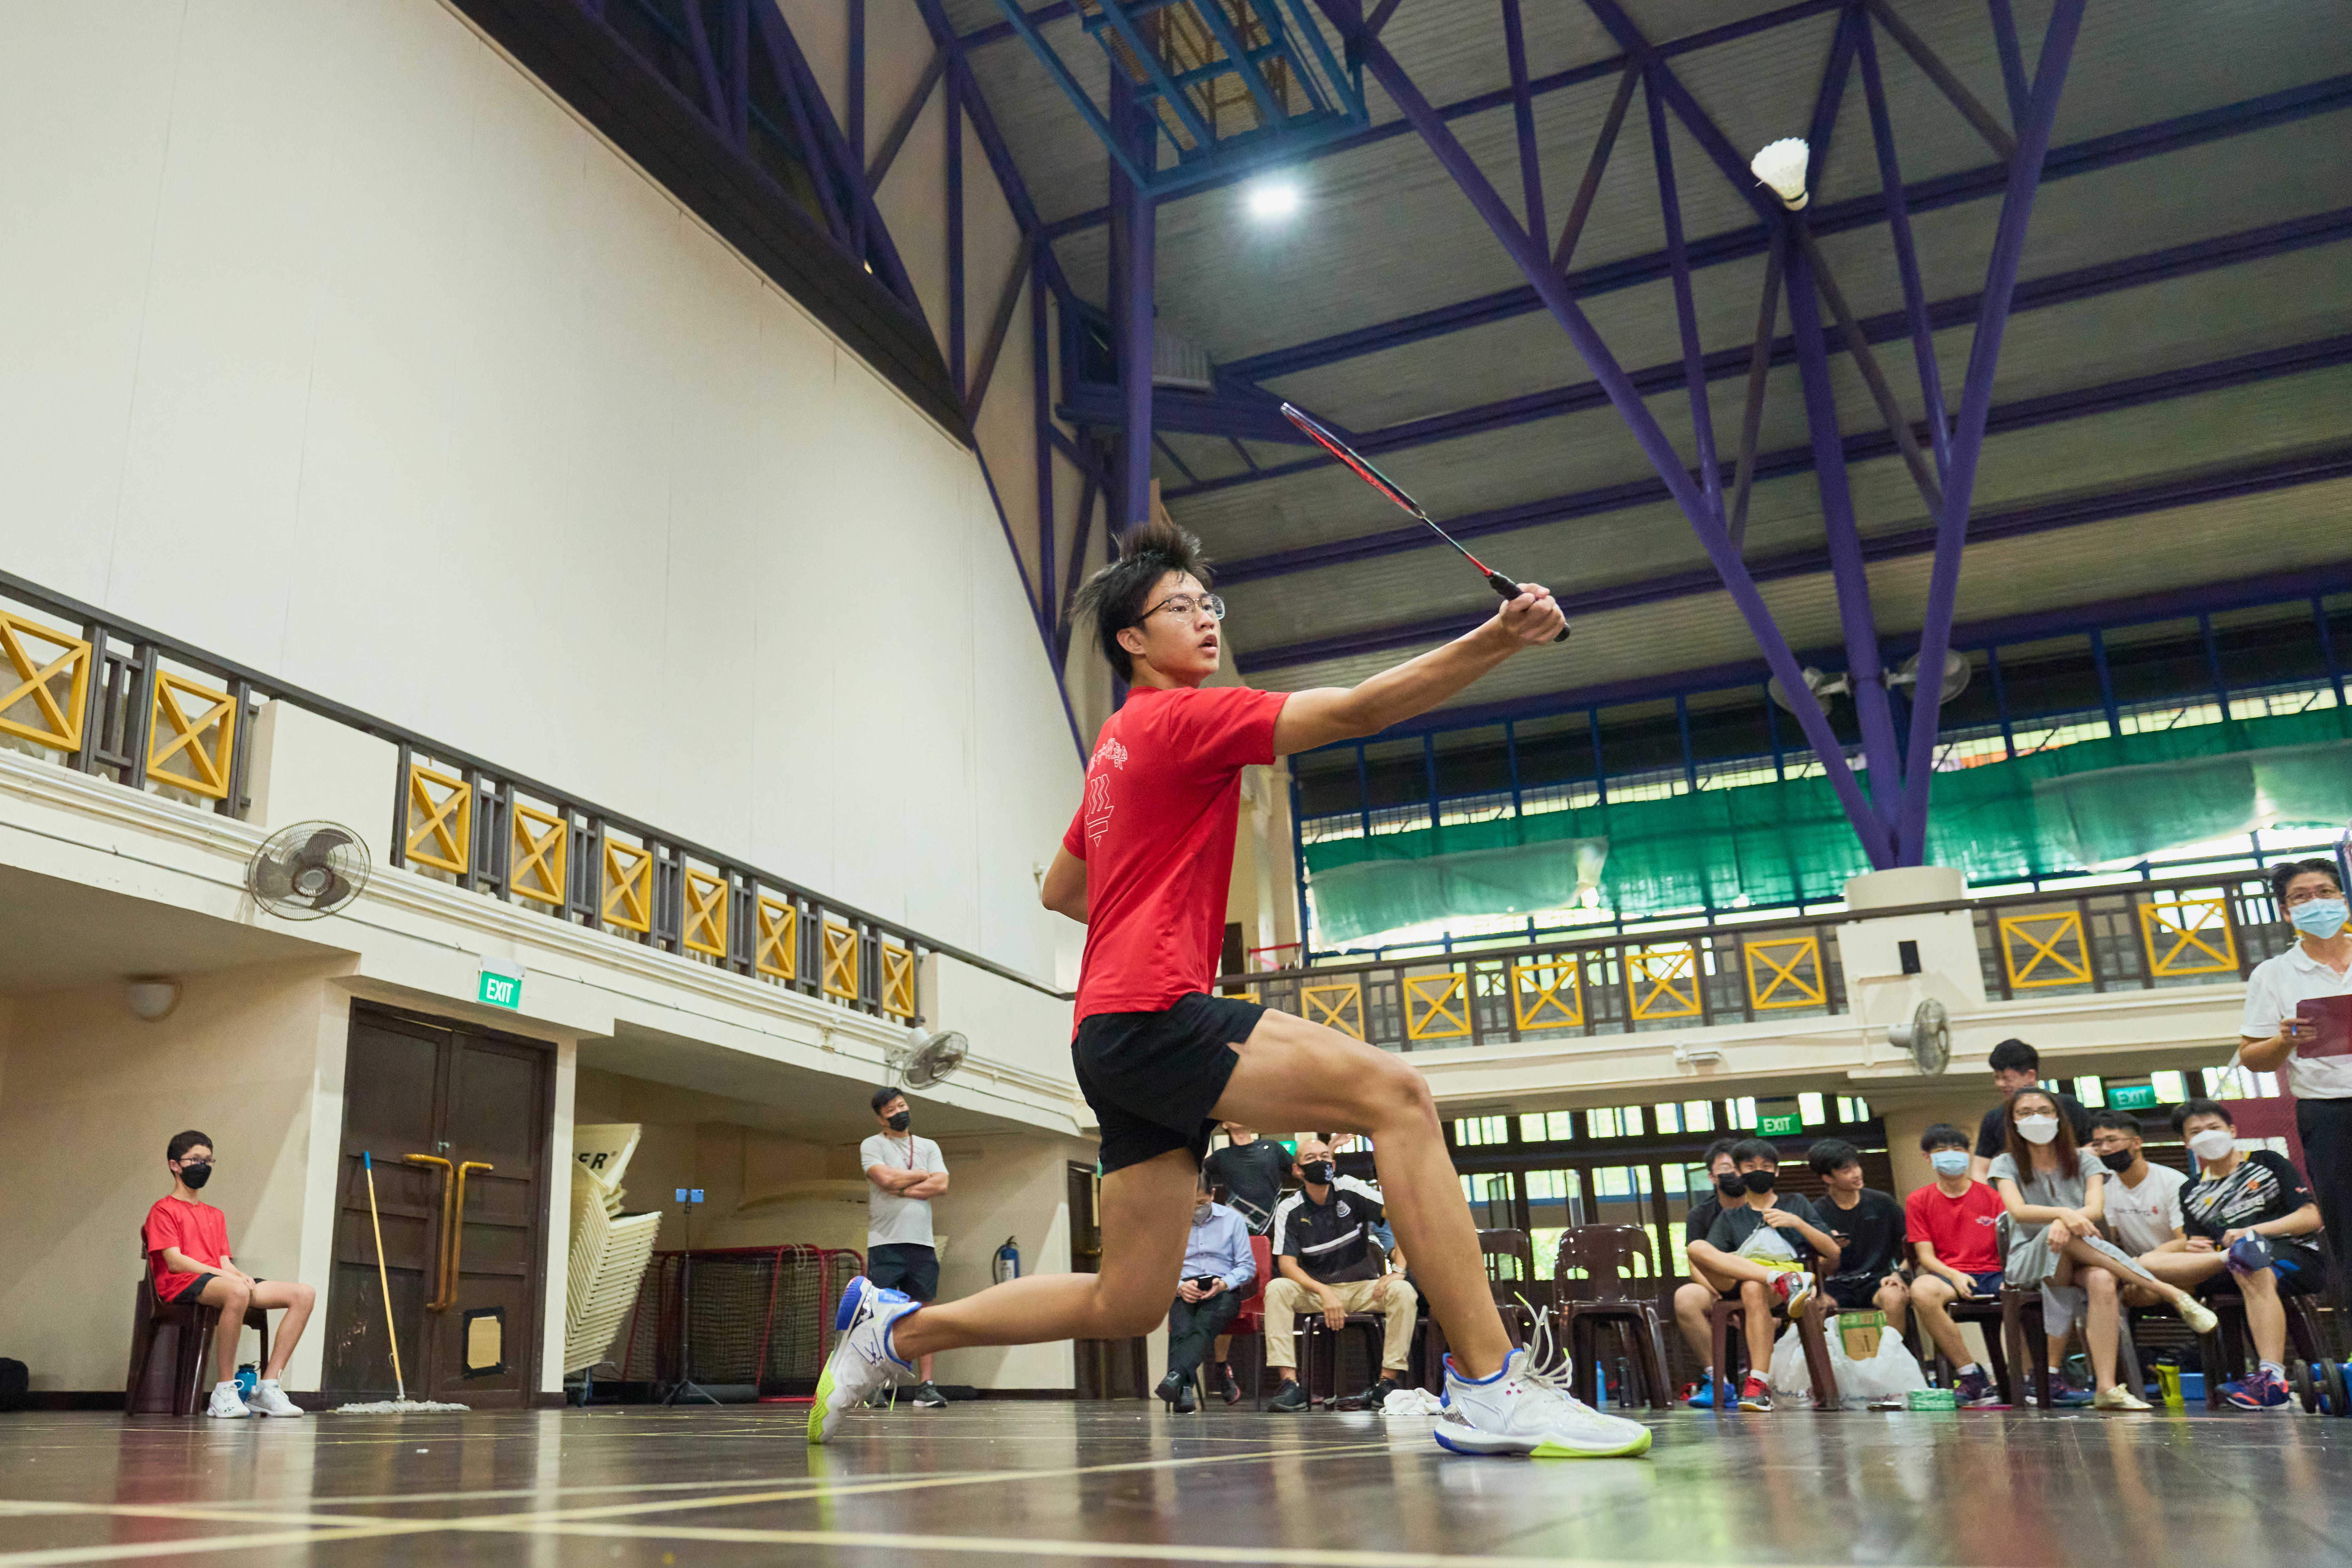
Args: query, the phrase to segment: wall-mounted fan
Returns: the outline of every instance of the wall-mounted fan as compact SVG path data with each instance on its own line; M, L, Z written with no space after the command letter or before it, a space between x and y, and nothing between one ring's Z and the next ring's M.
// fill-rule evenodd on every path
M903 1088L920 1089L932 1087L952 1073L964 1060L969 1051L968 1038L957 1030L928 1033L919 1028L911 1030L906 1045L889 1049L888 1064Z
M1931 997L1920 1002L1908 1023L1889 1026L1888 1039L1891 1046L1907 1051L1922 1076L1937 1076L1945 1070L1950 1060L1950 1035L1948 1011L1942 1003Z
M1801 671L1804 681L1825 710L1831 698L1852 693L1853 687L1850 676L1843 673L1832 676L1815 667L1807 666ZM1768 684L1768 694L1773 702L1787 711L1796 712L1793 701L1779 679L1775 677Z
M248 890L261 909L286 920L308 921L331 914L348 906L366 886L372 865L366 845L353 830L329 821L297 823L276 832L256 852L248 866L246 881Z

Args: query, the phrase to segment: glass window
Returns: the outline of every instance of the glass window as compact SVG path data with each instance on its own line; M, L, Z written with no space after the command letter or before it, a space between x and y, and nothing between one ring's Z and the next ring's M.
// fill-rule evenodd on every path
M1652 1110L1655 1130L1661 1133L1678 1132L1682 1131L1680 1108L1677 1103L1653 1105Z
M1818 1093L1801 1093L1798 1096L1802 1124L1807 1127L1824 1125L1828 1121L1824 1097Z
M1572 1113L1564 1110L1546 1113L1530 1113L1520 1116L1520 1138L1523 1142L1553 1142L1572 1141Z
M1867 1101L1864 1099L1840 1095L1838 1099L1838 1115L1841 1121L1849 1125L1864 1122L1872 1119L1872 1112Z
M1756 1100L1752 1098L1734 1099L1727 1102L1727 1127L1731 1130L1752 1130L1757 1124Z
M2086 1108L2100 1109L2105 1106L2103 1081L2097 1077L2082 1077L2074 1080L2073 1090L2075 1096Z
M2207 1070L2207 1081L2210 1097L2217 1100L2273 1098L2279 1094L2276 1073L2254 1072L2239 1066L2222 1068Z
M1715 1103L1707 1100L1685 1102L1682 1104L1682 1130L1686 1132L1707 1132L1715 1131Z
M1594 1196L1594 1223L1630 1226L1642 1229L1650 1236L1652 1258L1674 1256L1665 1249L1664 1239L1654 1222L1651 1199L1654 1169L1649 1165L1600 1166L1591 1170Z
M2159 1101L2166 1104L2178 1104L2189 1098L2186 1075L2179 1071L2160 1071L2151 1074L2151 1082Z
M1591 1136L1597 1138L1640 1136L1643 1129L1639 1107L1599 1108L1585 1113Z
M1463 1175L1464 1193L1470 1206L1475 1226L1482 1229L1517 1228L1517 1220L1511 1173L1483 1173Z
M1456 1147L1475 1147L1506 1144L1509 1142L1508 1118L1504 1115L1456 1120L1454 1124Z

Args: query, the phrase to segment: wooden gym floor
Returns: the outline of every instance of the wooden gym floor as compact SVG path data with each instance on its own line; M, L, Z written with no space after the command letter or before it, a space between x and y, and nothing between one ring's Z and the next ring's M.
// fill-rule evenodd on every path
M1325 1413L1288 1417L1219 1409L1187 1418L1132 1402L1081 1405L1004 1403L856 1414L845 1441L814 1452L803 1444L802 1406L673 1413L639 1409L219 1423L35 1412L0 1418L0 1566L110 1562L459 1565L852 1563L983 1567L1033 1562L1301 1564L1310 1568L1520 1568L1563 1563L1665 1565L1887 1563L1913 1568L2352 1563L2352 1424L2300 1414L2117 1417L2070 1414L1665 1415L1648 1460L1538 1462L1452 1457L1433 1447L1423 1422Z

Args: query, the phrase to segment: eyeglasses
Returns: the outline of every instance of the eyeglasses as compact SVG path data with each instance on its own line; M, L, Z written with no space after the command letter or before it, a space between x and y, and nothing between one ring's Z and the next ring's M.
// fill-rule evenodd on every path
M2295 908L2308 902L2325 899L2332 900L2344 898L2342 890L2335 886L2323 884L2319 886L2296 889L2288 893L2284 901L2287 908Z
M1171 610L1181 618L1189 619L1204 611L1214 620L1221 622L1226 615L1225 604L1221 597L1213 594L1199 595L1179 594L1169 598L1141 613L1133 624L1139 625L1161 610Z

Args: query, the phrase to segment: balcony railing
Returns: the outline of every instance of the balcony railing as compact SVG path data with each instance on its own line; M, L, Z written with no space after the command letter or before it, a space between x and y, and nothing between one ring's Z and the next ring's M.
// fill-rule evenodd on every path
M1392 1050L1441 1049L1844 1015L1849 1007L1837 947L1839 928L1860 917L1851 911L1752 924L1673 929L1376 962L1222 976L1218 986ZM2232 874L1974 900L1905 912L1968 909L1975 920L1987 993L1996 998L2234 983L2293 941L2260 872Z
M0 572L0 596L66 622L71 631L0 605L0 735L55 756L74 770L242 819L251 806L251 730L264 700L275 700L392 743L398 761L391 779L390 866L872 1016L911 1025L922 1022L918 976L924 953L938 952L1048 995L1066 996L1031 977L625 816Z

